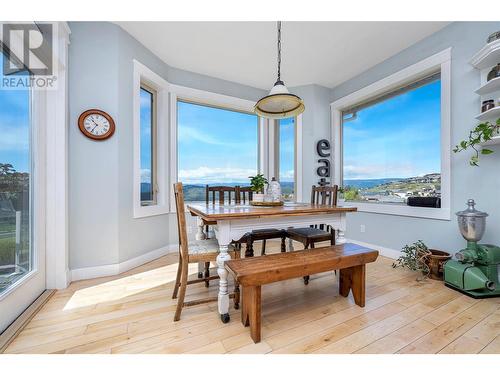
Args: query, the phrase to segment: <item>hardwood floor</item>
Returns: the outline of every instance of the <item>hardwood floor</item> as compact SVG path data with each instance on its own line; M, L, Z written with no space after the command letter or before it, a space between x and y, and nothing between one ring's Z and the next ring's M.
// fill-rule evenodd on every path
M4 353L500 353L500 298L475 300L445 287L441 282L434 281L416 282L414 274L404 270L391 268L392 260L381 257L375 262L367 265L366 307L362 308L355 305L351 294L348 299L338 295L338 287L332 273L313 275L308 286L304 286L302 278L264 286L262 290L262 340L258 345L252 342L248 329L242 326L238 311L231 309L231 322L225 325L220 322L216 303L184 308L180 322L173 322L176 301L170 299L177 268L177 255L172 254L118 276L75 282L66 289L57 292L9 346ZM217 281L212 281L209 290L202 284L189 285L186 299L217 295ZM279 251L279 243L271 242L268 247L271 253ZM190 265L191 277L196 277L196 265Z

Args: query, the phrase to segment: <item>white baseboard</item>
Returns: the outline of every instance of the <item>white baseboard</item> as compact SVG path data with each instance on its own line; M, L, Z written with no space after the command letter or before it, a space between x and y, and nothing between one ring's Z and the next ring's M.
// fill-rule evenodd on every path
M346 238L346 242L354 243L355 244L369 248L373 249L378 250L380 255L386 257L393 259L397 259L401 254L402 253L398 250L380 246L378 245L369 243Z
M172 244L149 252L134 258L127 260L123 262L114 264L74 269L70 271L71 281L75 281L95 278L116 275L149 262L170 253L177 252L178 250L178 244Z

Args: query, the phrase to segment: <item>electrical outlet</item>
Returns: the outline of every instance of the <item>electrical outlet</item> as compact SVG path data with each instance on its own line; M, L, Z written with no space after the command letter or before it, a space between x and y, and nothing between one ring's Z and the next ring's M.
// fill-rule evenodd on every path
M361 233L365 233L366 228L364 224L363 224L361 225L360 226L360 231Z

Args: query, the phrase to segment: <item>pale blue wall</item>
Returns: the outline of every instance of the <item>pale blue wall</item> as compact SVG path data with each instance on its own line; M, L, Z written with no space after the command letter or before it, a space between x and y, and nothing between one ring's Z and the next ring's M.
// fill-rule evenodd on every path
M459 234L454 213L465 208L465 203L468 198L475 198L478 209L486 211L490 214L483 242L500 244L500 175L499 171L500 161L500 147L494 146L495 154L482 158L480 168L473 168L468 165L469 153L453 154L451 161L452 167L451 174L452 184L451 199L452 221L446 221L367 213L350 214L347 222L348 230L346 237L395 249L399 249L406 243L421 239L430 246L454 252L464 246L464 241ZM475 124L474 118L480 107L480 97L473 92L480 86L479 72L468 63L473 55L483 47L489 34L500 29L500 23L472 22L455 22L443 29L354 78L334 88L331 95L333 101L385 77L451 46L452 56L451 139L453 145L466 137L469 131ZM360 224L366 225L366 233L360 233Z
M133 59L138 60L171 83L257 101L266 91L170 67L162 61L117 25L103 22L73 22L69 24L71 31L71 43L69 49L69 99L70 117L69 148L69 225L70 269L112 264L124 261L167 245L177 243L177 233L175 217L170 214L138 219L133 219L132 200L133 176L132 93ZM107 141L95 142L84 137L77 128L77 120L80 113L89 108L98 108L107 112L114 118L116 125L115 135Z
M169 67L119 27L110 23L88 22L75 22L69 24L72 32L69 59L70 128L69 137L69 215L70 269L117 263L177 241L175 217L168 215L139 219L132 219L132 58L138 60L172 83L252 100L260 98L266 91ZM467 63L472 55L482 47L488 34L500 28L500 23L454 23L371 69L333 89L315 85L299 86L290 90L305 99L306 111L303 116L303 193L307 201L311 185L317 182L315 144L320 139L330 137L330 116L329 103L446 48L452 46L452 144L465 137L474 123L474 116L479 110L479 97L472 92L479 86L479 73ZM347 237L396 249L416 239L423 239L431 246L453 251L464 245L455 222L363 213L349 215ZM467 166L468 154L452 155L452 211L461 210L467 198L472 197L476 199L480 208L489 212L488 227L484 240L500 244L500 203L498 197L500 182L498 167L500 159L500 148L495 148L496 153L482 160L480 169ZM79 114L87 108L101 108L115 118L117 129L114 137L104 142L93 142L81 135L76 125ZM360 224L366 224L366 233L359 233Z

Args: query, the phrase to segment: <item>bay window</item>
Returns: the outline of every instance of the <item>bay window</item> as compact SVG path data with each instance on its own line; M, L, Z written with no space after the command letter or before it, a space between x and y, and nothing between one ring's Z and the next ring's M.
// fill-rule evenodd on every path
M180 99L177 102L177 142L178 180L184 183L184 195L186 201L205 201L205 185L249 186L249 177L258 173L258 150L259 146L258 133L258 117L252 113L201 104Z

